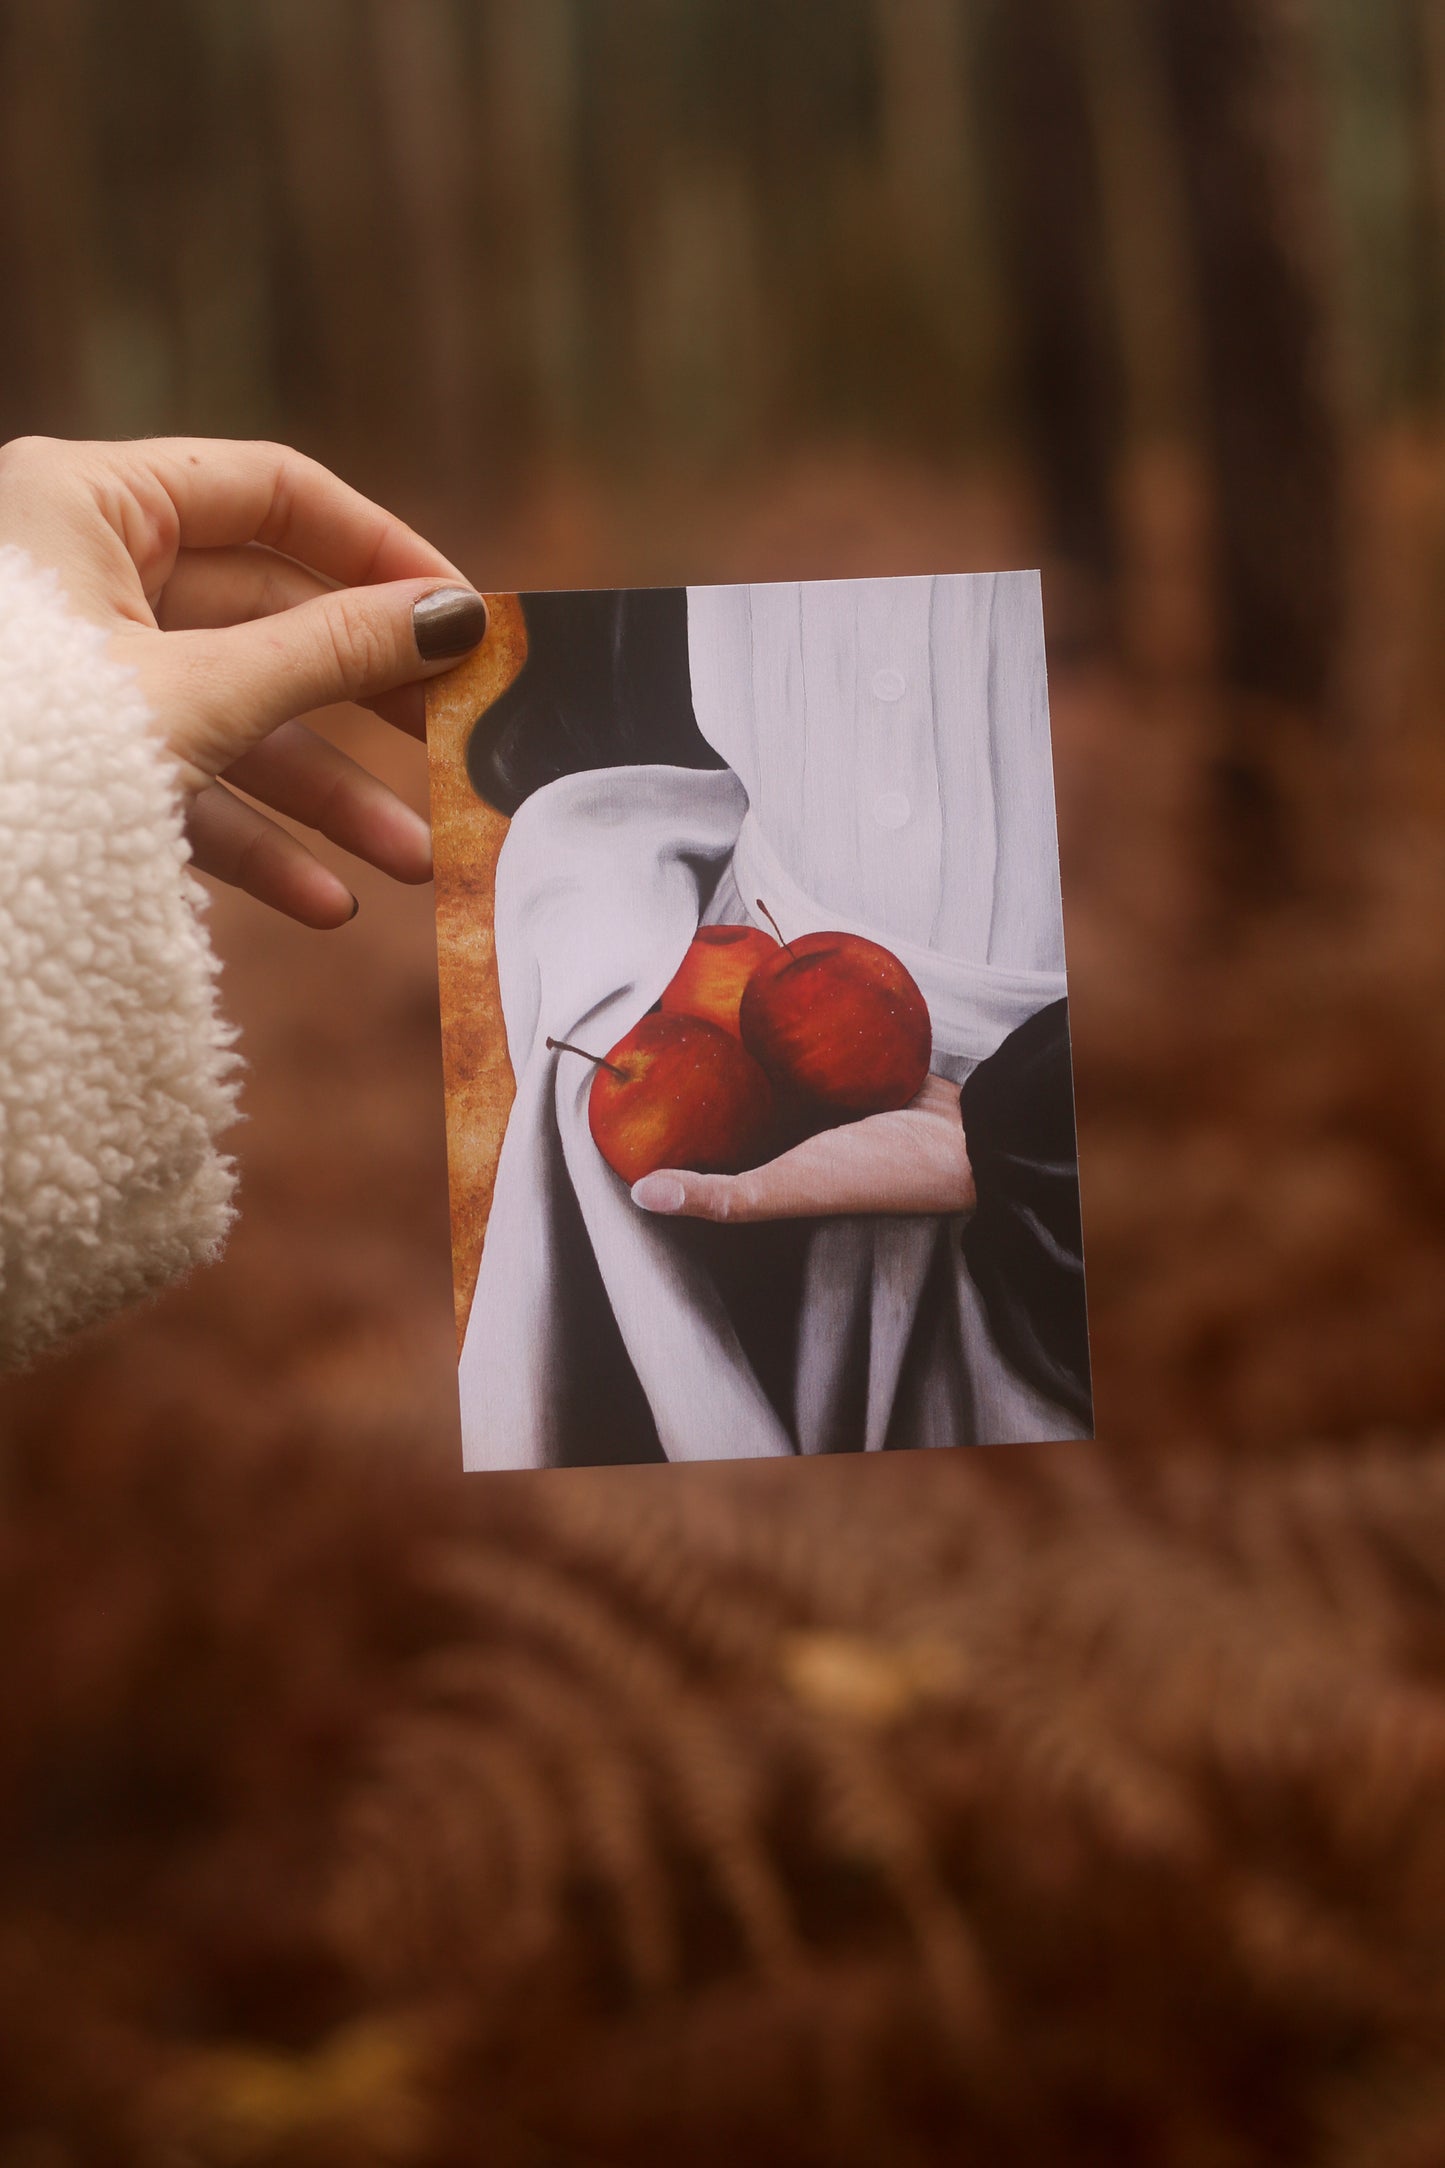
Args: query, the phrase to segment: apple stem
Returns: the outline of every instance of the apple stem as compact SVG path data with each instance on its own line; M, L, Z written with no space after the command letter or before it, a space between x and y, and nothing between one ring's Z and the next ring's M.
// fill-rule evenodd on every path
M569 1042L561 1041L548 1036L545 1043L548 1050L572 1052L593 1063L609 1070L621 1080L627 1081L626 1072L617 1064Z
M757 909L761 911L772 927L780 943L794 960L798 960L795 953L783 935L777 921L762 899L758 898L756 902Z

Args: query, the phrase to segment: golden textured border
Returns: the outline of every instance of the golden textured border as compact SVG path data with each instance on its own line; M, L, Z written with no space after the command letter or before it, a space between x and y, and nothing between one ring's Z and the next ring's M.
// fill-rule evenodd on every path
M515 678L527 656L526 630L517 595L488 594L489 624L483 643L457 669L429 684L427 726L455 1307L459 1350L472 1301L503 1135L515 1094L502 1020L494 932L494 895L497 858L510 822L477 796L466 771L467 743L476 721Z

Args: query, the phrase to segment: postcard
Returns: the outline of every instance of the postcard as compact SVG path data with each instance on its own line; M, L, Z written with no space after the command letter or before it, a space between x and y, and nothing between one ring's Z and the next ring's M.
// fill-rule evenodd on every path
M488 636L469 661L430 688L428 722L464 1464L473 1470L783 1457L1091 1436L1092 1410L1041 580L1033 571L490 596Z

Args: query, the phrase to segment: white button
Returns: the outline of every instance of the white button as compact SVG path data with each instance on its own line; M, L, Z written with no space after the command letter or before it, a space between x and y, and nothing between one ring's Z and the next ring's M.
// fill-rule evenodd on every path
M902 791L890 791L882 794L874 801L873 812L875 820L879 826L889 830L897 830L906 825L911 816L911 806L908 798Z
M871 687L874 694L881 701L892 703L902 698L906 690L906 679L900 671L892 668L885 668L877 671L871 679Z

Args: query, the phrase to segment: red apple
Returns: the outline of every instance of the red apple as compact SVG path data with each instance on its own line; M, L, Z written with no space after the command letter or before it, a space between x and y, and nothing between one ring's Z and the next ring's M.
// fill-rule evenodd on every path
M737 1173L769 1156L774 1138L775 1094L766 1074L738 1038L718 1025L690 1016L649 1013L603 1057L584 1055L597 1064L587 1106L590 1131L607 1164L630 1185L659 1168L672 1167L708 1173ZM581 1054L584 1050L549 1038L548 1047Z
M690 945L680 966L661 998L662 1012L687 1014L712 1022L739 1037L739 1009L744 989L756 967L777 952L777 944L770 935L754 927L735 925L702 926Z
M881 944L843 932L818 932L791 941L756 968L746 987L739 1012L743 1043L766 1070L780 1096L816 1109L817 1120L845 1120L904 1107L918 1094L928 1073L932 1047L930 1014L918 986L900 960Z

